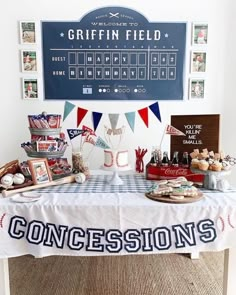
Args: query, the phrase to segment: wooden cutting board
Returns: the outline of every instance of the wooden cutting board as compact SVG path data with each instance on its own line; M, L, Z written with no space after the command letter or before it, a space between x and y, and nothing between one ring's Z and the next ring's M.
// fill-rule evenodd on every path
M191 197L187 196L180 200L171 199L169 196L170 195L163 196L155 194L150 193L146 193L145 196L152 200L162 202L168 203L179 204L190 203L198 201L204 198L204 196L202 192L198 192L198 195Z

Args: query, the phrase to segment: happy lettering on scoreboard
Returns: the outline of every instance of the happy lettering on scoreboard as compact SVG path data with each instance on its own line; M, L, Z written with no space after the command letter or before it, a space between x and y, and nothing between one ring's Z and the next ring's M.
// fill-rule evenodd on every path
M195 149L199 149L199 151L206 148L210 151L219 152L219 141L220 119L220 115L216 114L210 115L177 115L171 116L171 125L183 132L186 136L171 136L171 156L174 151L178 151L182 153L186 151L190 153Z
M141 14L131 9L120 7L105 7L93 11L84 16L80 21L42 21L43 63L44 85L45 99L50 100L54 99L69 100L77 99L92 100L118 100L122 99L129 100L183 100L183 77L185 61L186 35L186 22L162 22L158 23L150 22Z

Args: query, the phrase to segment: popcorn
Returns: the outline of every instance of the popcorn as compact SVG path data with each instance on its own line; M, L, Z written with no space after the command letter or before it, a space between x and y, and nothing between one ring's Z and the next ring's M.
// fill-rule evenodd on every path
M61 115L57 114L46 114L46 112L41 113L43 114L35 115L28 115L29 127L39 129L44 128L48 129L49 128L60 128L61 119Z

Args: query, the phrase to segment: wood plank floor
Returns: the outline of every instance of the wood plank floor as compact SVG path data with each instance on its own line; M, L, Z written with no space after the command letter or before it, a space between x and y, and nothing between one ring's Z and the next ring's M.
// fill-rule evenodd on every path
M116 256L96 257L76 257L54 256L36 259L31 256L25 256L9 259L10 281L11 295L198 295L221 295L223 283L223 252L210 252L206 253L200 253L200 260L191 260L188 255L177 254Z

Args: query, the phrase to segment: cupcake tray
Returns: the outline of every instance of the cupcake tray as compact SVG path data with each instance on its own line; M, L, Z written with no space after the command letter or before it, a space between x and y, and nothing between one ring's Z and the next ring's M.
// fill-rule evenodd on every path
M198 174L211 175L215 175L220 176L229 175L231 172L231 170L223 170L219 171L207 170L202 170L194 168L191 168L191 171L194 173Z
M206 170L206 171L194 168L190 168L192 172L196 174L200 174L204 175L203 187L207 189L210 189L215 190L216 188L216 182L221 179L225 176L230 174L231 172L231 170L214 171L210 170Z

